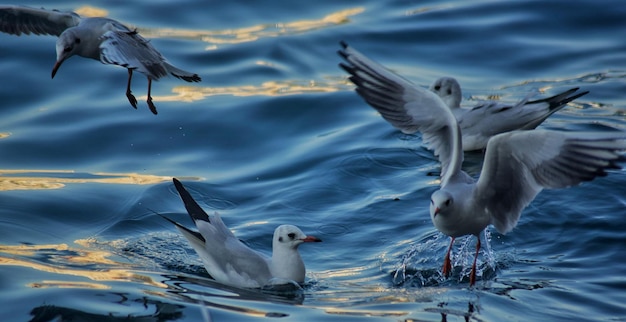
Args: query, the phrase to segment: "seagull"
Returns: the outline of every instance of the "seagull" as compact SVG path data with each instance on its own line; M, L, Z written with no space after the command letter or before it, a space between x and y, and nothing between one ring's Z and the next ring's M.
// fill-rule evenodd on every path
M479 104L471 108L461 108L460 104L462 96L461 87L457 80L451 77L443 77L436 80L429 89L440 97L451 110L461 128L463 151L483 150L487 145L488 139L495 135L515 130L533 130L550 116L564 107L570 102L588 93L588 91L576 93L580 88L573 88L548 98L530 101L529 96L512 105L490 100Z
M189 215L194 222L199 232L194 231L166 217L162 217L174 224L201 258L207 271L216 281L232 286L250 288L259 288L269 284L284 283L292 281L303 284L305 277L305 266L298 251L298 246L303 243L312 242L322 242L319 238L305 235L298 227L291 225L280 225L274 230L272 258L269 258L243 244L225 225L218 214L210 218L184 187L175 177L173 181Z
M550 116L564 107L570 102L588 93L588 91L576 93L580 88L573 88L548 98L530 101L528 96L515 104L506 104L495 101L489 101L483 102L471 108L462 108L460 105L462 97L462 90L457 80L451 77L443 77L438 79L430 86L430 90L439 96L450 109L457 120L461 129L463 150L467 151L484 150L490 137L498 134L516 130L530 130L535 128ZM408 80L404 80L404 86L418 88L418 86ZM371 68L384 69L389 73L393 73L377 63ZM413 134L417 130L405 130L405 134ZM416 94L424 91L415 90Z
M626 147L626 132L565 132L545 130L515 131L495 135L488 141L481 173L477 181L462 170L463 152L460 126L450 109L440 97L429 90L415 86L405 79L391 72L343 42L339 53L345 61L339 66L350 74L349 78L356 86L356 91L365 101L379 112L384 119L403 132L421 132L425 143L433 150L441 165L440 188L431 195L430 206L430 217L436 229L452 238L441 271L446 278L451 271L450 252L455 238L466 235L473 235L477 237L476 251L470 275L470 286L474 285L476 277L476 259L481 246L479 234L491 224L499 233L505 234L515 227L524 208L544 189L566 188L607 174L608 169L619 169L618 163L626 160L622 152Z
M137 31L129 28L115 20L101 17L87 18L82 18L74 12L64 12L56 10L39 9L23 6L0 6L0 31L6 33L19 36L23 34L49 35L59 36L56 42L56 52L57 58L50 75L54 78L58 70L64 61L75 55L100 61L105 64L111 64L128 68L128 79L126 95L131 105L137 109L137 100L130 90L133 71L137 71L145 75L148 81L147 104L153 114L157 114L156 108L152 101L151 92L151 86L152 82L170 74L175 77L188 82L198 82L202 79L196 74L182 70L170 64L152 45L149 41L139 35Z

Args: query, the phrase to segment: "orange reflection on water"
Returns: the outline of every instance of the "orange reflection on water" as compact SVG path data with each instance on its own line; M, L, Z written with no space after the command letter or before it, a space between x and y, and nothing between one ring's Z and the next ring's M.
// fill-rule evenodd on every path
M288 81L271 81L265 82L257 86L251 85L216 87L177 86L172 89L173 95L151 95L155 101L166 101L187 102L198 101L210 96L225 95L229 95L241 97L248 96L278 96L333 92L350 89L351 87L345 83L345 80L331 80L326 82L310 81ZM144 96L137 99L144 100L148 97Z
M146 37L151 38L173 38L197 40L211 44L205 49L210 50L216 49L216 44L231 44L255 41L261 38L274 37L297 34L335 26L350 22L350 17L362 13L365 9L362 7L354 7L330 13L318 19L304 20L300 20L289 22L282 22L268 23L234 29L216 30L186 30L167 28L136 28L140 33ZM80 15L87 17L104 17L108 16L108 10L90 6L83 6L73 10ZM125 23L130 28L134 27Z
M64 187L66 183L98 183L121 184L133 184L138 185L153 184L172 180L172 177L133 173L108 173L100 172L81 175L72 170L4 170L0 169L0 191L17 190L58 189ZM65 176L68 174L76 174L72 176Z
M168 288L165 284L155 281L151 277L130 271L134 267L128 263L123 263L110 259L113 254L104 250L88 248L93 241L87 240L76 240L77 247L71 247L66 244L32 245L0 245L0 265L6 265L26 267L42 272L83 277L95 282L82 281L44 280L26 285L35 288L51 287L64 288L84 288L107 289L111 286L96 282L111 281L125 281L163 288Z
M108 12L106 9L89 6L82 6L73 11L83 17L104 17L108 16Z
M138 28L142 35L151 38L173 38L199 40L210 44L205 50L215 50L218 44L234 44L255 41L261 38L266 38L297 34L335 26L350 22L350 17L364 12L364 7L356 7L333 12L318 19L308 20L301 20L289 22L279 22L262 24L234 29L216 30L186 30L165 28L151 29Z

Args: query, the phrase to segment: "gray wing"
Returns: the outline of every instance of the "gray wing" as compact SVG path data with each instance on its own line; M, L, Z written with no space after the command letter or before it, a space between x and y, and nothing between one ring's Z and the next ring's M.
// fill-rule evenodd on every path
M534 129L550 116L564 107L570 102L588 93L588 91L576 93L580 88L573 88L556 95L543 99L530 101L529 96L515 104L505 104L500 102L492 101L485 102L470 109L464 109L457 117L464 140L468 137L472 137L483 142L483 146L477 146L473 149L483 149L490 137L497 134L517 130L527 130ZM464 149L468 150L469 146L464 145Z
M374 108L391 124L405 133L413 133L418 131L422 133L424 142L438 157L442 165L442 186L454 175L459 173L463 157L459 127L454 116L439 96L428 90L417 86L368 58L348 45L342 42L343 49L338 52L345 60L340 66L351 75L349 79L356 85L356 92L370 105Z
M212 228L210 233L204 229L208 225L197 225L201 222L196 223L200 233L206 240L206 247L208 252L213 254L217 264L225 271L232 270L233 273L243 276L247 275L253 278L257 275L269 275L268 259L256 251L250 248L239 240L222 221L220 216L216 213L212 221Z
M151 45L149 41L140 36L136 31L108 31L101 37L102 41L100 45L100 60L104 63L118 65L129 69L133 69L142 73L152 79L156 80L167 75L167 70L164 64L165 60L159 52Z
M25 34L46 35L52 35L59 36L65 29L78 25L81 19L76 13L70 12L62 12L55 10L38 9L24 6L13 6L0 6L0 31L10 34L17 35Z
M264 285L271 277L267 259L255 251L249 248L236 238L224 224L217 213L211 222L198 219L195 222L199 232L194 231L166 217L162 217L174 224L187 240L202 260L208 273L215 279L223 283L248 287L259 287Z
M515 227L522 211L543 188L567 188L606 174L606 170L619 168L617 163L625 160L621 152L626 149L626 132L597 133L579 132L564 132L541 130L519 131L497 135L490 140L487 146L483 169L474 192L475 208L484 209L491 214L492 223L500 233L505 233Z

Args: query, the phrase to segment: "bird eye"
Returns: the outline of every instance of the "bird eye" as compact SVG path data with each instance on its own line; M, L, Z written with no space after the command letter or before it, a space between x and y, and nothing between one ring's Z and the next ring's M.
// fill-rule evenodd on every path
M295 233L289 233L288 236L290 239L294 239L295 237Z
M452 93L451 89L448 89L447 94L449 95L453 94Z
M283 238L281 237L279 237L278 241L281 242L283 241Z
M71 51L72 49L72 47L68 46L64 48L64 52L66 52L66 53Z
M80 44L81 41L80 38L76 38L75 41L76 44Z
M449 198L447 201L446 199L445 205L448 206L451 204L451 200Z
M439 91L441 88L441 86L439 85L437 85L433 88L437 91Z

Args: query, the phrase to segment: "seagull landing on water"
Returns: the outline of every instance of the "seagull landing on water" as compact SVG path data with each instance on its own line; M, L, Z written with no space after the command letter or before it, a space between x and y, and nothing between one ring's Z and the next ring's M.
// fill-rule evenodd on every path
M462 108L460 104L462 99L462 93L460 85L457 80L451 77L443 77L438 79L430 86L430 90L437 94L451 110L461 128L463 151L481 150L486 147L489 139L495 135L516 130L531 130L538 126L550 116L564 107L570 102L588 93L588 91L576 93L580 88L573 88L548 98L530 101L529 96L514 104L509 104L488 100L470 108Z
M479 234L491 223L499 233L505 234L515 227L524 208L544 189L566 188L607 174L607 169L619 169L618 163L625 161L623 153L626 148L626 132L565 132L542 130L516 131L499 134L489 139L485 152L483 168L477 181L461 170L463 152L460 127L449 107L438 95L426 89L415 86L405 79L391 72L344 43L339 53L346 61L339 66L351 75L349 79L355 84L357 93L381 114L384 119L403 132L421 132L423 140L438 158L441 165L440 189L431 194L430 207L431 220L437 229L451 238L442 271L444 276L448 276L451 270L450 251L456 237L474 234L478 239L470 279L470 286L476 282L476 259L481 246Z
M303 284L305 277L305 266L298 251L298 245L307 242L322 242L318 238L305 235L298 227L291 225L282 225L276 228L273 237L272 257L268 258L244 245L225 225L218 214L212 217L208 216L179 181L174 177L173 181L189 215L200 232L193 231L166 217L164 218L174 224L188 241L201 258L208 273L218 282L239 287L259 288L272 283L280 282L284 283L292 281Z
M182 70L172 65L145 39L138 34L136 30L132 30L115 20L100 17L92 18L82 18L74 12L63 12L55 10L38 9L22 6L0 6L0 32L16 35L27 34L58 36L56 47L57 59L50 76L54 77L63 62L72 56L76 55L101 61L102 63L117 65L127 68L128 72L128 79L126 95L131 105L137 109L137 101L130 89L133 71L137 71L147 76L148 82L147 103L152 113L157 114L156 108L152 101L151 92L152 80L157 80L169 74L175 77L188 82L198 82L202 79L196 74Z

